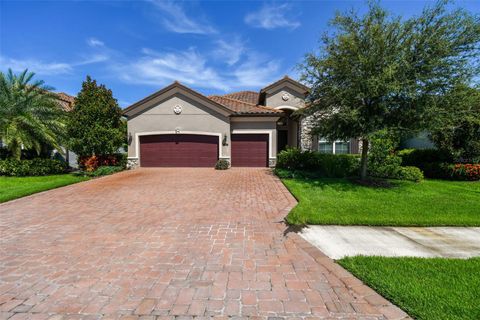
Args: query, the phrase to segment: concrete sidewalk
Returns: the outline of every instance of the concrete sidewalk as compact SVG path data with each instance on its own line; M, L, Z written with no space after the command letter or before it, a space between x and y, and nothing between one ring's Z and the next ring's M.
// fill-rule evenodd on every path
M331 258L338 259L348 256L362 255L397 256L428 257L467 258L480 255L480 228L466 227L376 227L352 226L308 226L301 231L300 235Z

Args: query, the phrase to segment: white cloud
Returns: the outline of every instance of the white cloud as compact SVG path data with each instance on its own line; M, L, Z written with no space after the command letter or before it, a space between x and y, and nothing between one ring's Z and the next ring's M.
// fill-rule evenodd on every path
M187 15L183 7L176 3L172 1L156 0L150 0L155 6L158 9L162 12L161 18L164 25L167 29L173 32L180 33L205 34L211 34L217 32L215 28L210 25L207 21L197 21Z
M124 81L141 84L160 86L177 80L187 85L206 88L213 88L227 91L228 87L224 82L221 76L212 68L207 66L207 60L192 47L187 50L182 52L157 52L150 49L142 49L143 56L137 60L129 64L118 65L113 68Z
M101 41L97 39L92 37L92 38L87 39L87 44L91 47L103 47L105 46L104 42Z
M261 87L276 80L279 76L280 62L277 60L272 60L255 53L251 53L248 57L247 60L240 64L233 72L236 86L241 87Z
M280 5L276 4L266 5L265 3L259 11L250 13L246 15L244 19L245 23L253 27L266 29L271 30L277 28L287 28L294 29L300 26L300 22L289 19L286 15L290 14L293 10L289 4L282 4Z
M109 55L101 53L97 53L99 54L94 54L87 56L85 56L83 60L79 61L74 63L73 66L78 66L85 65L102 62L107 60L110 58Z
M90 53L79 54L79 59L67 62L49 62L41 61L35 58L18 59L4 56L0 56L0 65L4 68L8 69L9 68L17 72L22 71L28 68L31 71L41 75L54 75L69 74L73 73L75 68L78 67L103 62L109 60L113 51L106 47L102 41L94 38L87 39L87 44L93 48Z
M216 41L215 44L216 47L213 52L213 56L216 58L226 62L229 65L233 65L237 63L241 58L245 51L245 47L243 42L241 41L240 37L236 36L238 37L233 37L228 41L221 39Z
M72 72L73 68L71 64L58 62L44 62L34 59L16 59L0 56L0 65L7 69L9 68L16 72L19 72L28 69L32 72L43 75L52 75L67 74Z
M160 87L177 80L186 85L198 88L216 89L225 92L233 89L246 88L257 88L271 82L279 77L280 62L256 53L251 50L234 59L236 63L229 63L228 59L223 61L217 61L212 65L213 59L207 58L219 53L212 51L202 54L194 48L190 48L184 51L170 51L160 52L145 48L141 52L141 56L130 63L118 63L111 66L112 73L125 82L135 84L144 84ZM245 53L248 48L244 48Z

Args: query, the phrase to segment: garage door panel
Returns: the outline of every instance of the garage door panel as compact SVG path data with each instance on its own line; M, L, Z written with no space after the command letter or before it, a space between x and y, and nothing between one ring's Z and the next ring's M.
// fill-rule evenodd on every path
M268 158L269 138L268 134L232 134L232 140L231 150L232 152L232 166L243 167L268 167Z
M144 136L140 137L140 164L144 167L213 167L218 159L218 136L175 134L167 135L160 135Z

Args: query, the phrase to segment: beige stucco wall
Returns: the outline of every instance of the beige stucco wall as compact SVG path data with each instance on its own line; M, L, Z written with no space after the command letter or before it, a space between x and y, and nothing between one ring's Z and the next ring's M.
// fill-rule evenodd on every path
M221 151L220 157L230 158L230 118L220 114L196 101L190 99L179 92L163 101L161 101L155 106L134 117L128 118L128 131L132 138L128 147L128 158L138 158L137 149L138 138L141 134L160 132L169 132L174 133L177 129L179 133L215 133L221 135L220 141ZM173 112L173 107L179 104L182 108L182 112L178 115ZM223 138L227 134L227 146L222 146Z
M277 136L276 121L279 117L273 117L267 121L256 118L255 119L246 117L242 118L236 117L231 119L231 132L241 134L242 132L259 133L266 133L270 134L271 140L269 147L269 152L270 164L275 163L276 156L277 152Z
M306 105L304 100L305 96L287 87L282 88L277 90L273 92L267 94L265 102L266 105L272 107L291 106L297 108L302 108ZM286 101L283 100L282 97L285 93L289 95L289 99Z

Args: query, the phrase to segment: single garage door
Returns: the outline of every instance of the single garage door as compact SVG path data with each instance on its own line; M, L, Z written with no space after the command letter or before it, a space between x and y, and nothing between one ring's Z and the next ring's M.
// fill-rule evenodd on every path
M243 167L267 167L268 165L269 134L232 134L231 139L231 156L232 166Z
M167 134L165 135L160 135L140 136L140 165L143 167L213 167L218 159L218 145L219 141L218 136L180 134Z

